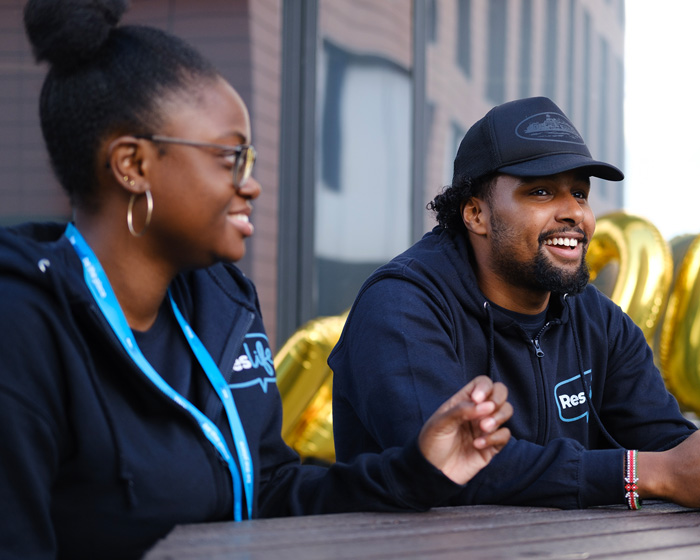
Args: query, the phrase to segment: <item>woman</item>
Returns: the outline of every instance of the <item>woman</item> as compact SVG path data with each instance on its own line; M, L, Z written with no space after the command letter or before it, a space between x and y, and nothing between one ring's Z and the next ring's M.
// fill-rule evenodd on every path
M245 239L254 233L249 218L261 186L250 176L255 158L248 113L240 97L201 56L180 40L150 27L116 26L125 8L124 0L29 0L24 21L37 58L51 63L40 100L42 129L54 169L74 208L74 220L68 225L32 224L0 232L0 420L5 434L0 439L0 500L4 517L0 529L0 555L4 558L137 558L177 523L357 510L427 509L455 493L508 441L509 431L500 427L511 414L504 387L483 378L461 391L432 417L412 445L325 469L300 465L297 457L280 439L281 407L254 286L233 264L245 253Z

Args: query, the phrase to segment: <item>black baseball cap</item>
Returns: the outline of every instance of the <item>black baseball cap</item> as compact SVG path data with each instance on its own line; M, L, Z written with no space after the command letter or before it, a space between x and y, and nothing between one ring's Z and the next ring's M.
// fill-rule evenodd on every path
M556 104L546 97L533 97L509 102L495 107L472 126L461 141L454 163L454 174L475 180L494 172L523 177L547 176L571 170L580 169L593 176L612 181L624 180L624 174L615 166L593 159L582 137L565 114Z

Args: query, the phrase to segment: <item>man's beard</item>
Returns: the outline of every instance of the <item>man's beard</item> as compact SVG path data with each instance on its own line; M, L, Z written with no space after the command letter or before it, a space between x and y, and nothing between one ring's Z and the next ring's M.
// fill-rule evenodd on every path
M583 240L584 246L581 261L577 269L569 273L553 265L541 249L545 235L539 240L540 248L534 258L528 262L519 262L513 259L513 248L519 233L513 230L493 212L491 217L492 237L492 250L491 254L494 270L510 283L538 291L545 291L562 294L578 294L584 290L589 280L589 271L585 260L586 250L585 244L587 240Z

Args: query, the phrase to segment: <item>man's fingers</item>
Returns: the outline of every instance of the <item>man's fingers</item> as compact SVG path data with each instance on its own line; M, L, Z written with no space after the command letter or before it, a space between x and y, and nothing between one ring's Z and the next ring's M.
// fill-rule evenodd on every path
M477 420L495 411L495 404L489 401L476 405L469 401L462 400L454 403L450 407L444 406L433 415L429 421L435 429L448 432L458 429L461 424Z
M458 392L454 394L438 408L437 412L441 414L446 412L463 403L474 403L473 394L474 389L478 386L481 387L480 392L484 392L483 383L477 384L476 379L461 388Z
M466 387L466 388L470 398L476 403L480 403L486 400L492 393L494 385L492 380L484 375L475 377Z
M488 447L494 447L499 449L507 444L511 436L510 431L508 428L503 427L496 431L479 437L474 440L473 444L476 449L484 449Z
M442 412L457 405L459 402L472 402L478 404L490 399L492 393L494 388L494 384L490 378L482 375L475 378L463 387L441 406L438 410ZM507 394L507 390L504 385L499 391L498 396L504 400ZM505 388L505 396L503 392Z
M487 433L494 431L497 427L502 425L510 419L513 413L513 408L510 402L505 401L497 408L496 408L494 413L480 421L479 426L481 430Z
M449 429L451 423L458 421L462 422L478 420L480 430L486 433L490 433L495 431L512 416L513 410L512 406L507 400L508 391L505 385L499 382L494 384L487 376L478 376L465 386L439 408L434 419L436 426Z
M506 402L508 394L508 389L504 384L500 382L493 383L493 388L490 395L490 399L494 402L499 406Z

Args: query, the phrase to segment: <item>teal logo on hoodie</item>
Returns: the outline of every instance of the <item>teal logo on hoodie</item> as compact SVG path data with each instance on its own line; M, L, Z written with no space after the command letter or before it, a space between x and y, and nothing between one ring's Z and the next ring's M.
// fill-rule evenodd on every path
M554 395L557 406L560 419L564 422L573 422L585 418L588 422L589 413L588 400L591 396L585 394L583 385L580 374L557 384L554 389ZM591 370L587 370L583 375L591 375Z
M274 366L274 359L266 335L262 333L247 333L241 351L232 368L233 379L239 380L228 385L232 389L239 389L259 385L266 394L270 383L276 383L276 378Z

